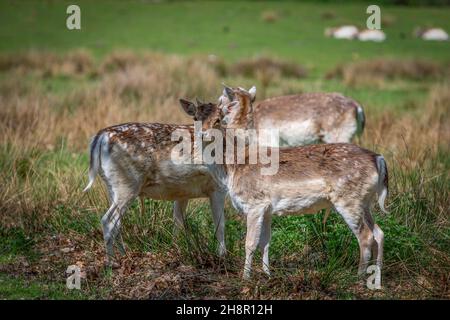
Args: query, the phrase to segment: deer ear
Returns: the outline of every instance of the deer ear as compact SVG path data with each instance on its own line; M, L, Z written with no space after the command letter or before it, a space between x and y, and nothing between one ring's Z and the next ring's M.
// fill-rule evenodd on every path
M254 86L252 86L248 92L250 93L251 98L251 102L254 102L256 97L256 87Z
M235 95L233 89L229 87L225 86L224 85L223 95L228 98L229 101L231 101L235 100Z
M191 116L195 116L196 107L195 104L187 100L183 99L179 99L180 104L183 109L187 114Z

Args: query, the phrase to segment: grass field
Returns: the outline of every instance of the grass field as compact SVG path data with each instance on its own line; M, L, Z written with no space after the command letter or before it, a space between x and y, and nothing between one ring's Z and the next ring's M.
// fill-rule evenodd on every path
M425 42L411 37L415 26L438 26L450 31L450 8L382 6L383 29L388 37L384 43L366 43L328 39L323 34L326 27L349 23L364 27L366 5L356 3L341 5L292 2L226 2L78 1L82 15L82 31L68 31L65 26L67 1L1 1L0 6L0 249L0 298L5 299L204 298L375 299L450 298L450 178L450 42ZM89 194L80 193L87 182L88 155L87 148L90 137L103 127L126 121L189 123L176 102L181 97L216 100L223 81L231 85L258 86L258 98L311 91L338 91L359 101L365 108L367 123L363 136L355 142L386 156L391 177L387 216L375 211L375 217L386 235L383 290L371 291L357 275L358 243L339 216L333 214L324 225L322 214L274 219L271 255L273 276L269 279L257 267L251 281L242 282L245 227L243 220L229 204L226 209L226 239L229 252L225 260L217 256L209 205L203 200L192 201L188 209L187 231L174 234L170 203L147 200L145 216L140 215L137 200L126 215L122 233L128 250L117 269L105 269L100 217L108 207L105 190L100 180ZM66 290L65 270L72 264L80 266L83 273L82 290ZM272 67L266 68L263 61L270 61Z

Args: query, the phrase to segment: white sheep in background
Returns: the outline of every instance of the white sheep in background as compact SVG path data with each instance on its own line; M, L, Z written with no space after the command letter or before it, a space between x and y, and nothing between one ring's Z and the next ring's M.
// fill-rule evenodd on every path
M423 28L417 28L414 33L416 37L418 37L424 40L439 41L445 41L449 40L449 36L446 31L440 28L427 28L429 29Z
M362 30L362 31L358 33L357 38L358 40L363 41L370 41L381 42L385 40L386 38L386 36L384 32L380 30L375 29L371 30L372 29L365 29L367 30Z
M350 25L345 25L347 26L343 26L334 28L326 28L325 31L325 35L329 37L332 37L338 39L350 39L348 40L355 39L357 36L359 31L357 27Z

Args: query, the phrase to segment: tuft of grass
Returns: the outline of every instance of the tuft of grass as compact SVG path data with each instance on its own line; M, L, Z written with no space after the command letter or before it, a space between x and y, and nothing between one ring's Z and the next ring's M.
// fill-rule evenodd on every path
M273 10L266 10L261 13L261 20L267 23L273 23L279 20L280 18L280 17L277 11Z
M0 275L0 299L19 300L17 299L23 300L24 299L28 300L33 299L60 299L68 300L85 299L85 294L77 290L68 290L63 282L56 284L44 284L37 280L31 281L22 277L13 277L2 275Z
M336 18L336 13L332 11L325 11L321 13L321 18L324 20L331 20Z
M269 86L278 82L282 79L298 79L305 78L308 73L305 67L296 63L266 56L257 56L247 59L243 59L230 66L229 71L230 75L235 76L240 76L252 79L256 79L260 85L260 90L262 99L266 96L266 92Z
M93 73L95 69L95 65L93 57L87 50L82 49L78 49L65 54L61 55L50 52L32 50L18 54L16 53L0 54L0 72L13 71L22 75L29 73L36 73L43 77L52 77L59 76L76 77L85 74Z
M382 28L389 27L387 28L394 26L397 21L397 20L396 16L388 14L384 15L382 15L381 20L381 24Z
M254 78L258 78L258 73L265 73L281 77L290 78L303 78L307 76L307 72L306 68L302 66L295 63L289 62L274 58L266 56L257 56L250 59L244 59L239 61L232 66L231 67L231 74L236 75L240 75L245 77Z
M426 79L430 79L434 80L448 77L450 73L448 65L430 61L418 59L405 59L401 60L395 59L380 58L376 59L349 63L338 66L326 74L326 79L331 79L336 78L341 79L347 86L375 85L382 85L386 80L401 79L417 81Z

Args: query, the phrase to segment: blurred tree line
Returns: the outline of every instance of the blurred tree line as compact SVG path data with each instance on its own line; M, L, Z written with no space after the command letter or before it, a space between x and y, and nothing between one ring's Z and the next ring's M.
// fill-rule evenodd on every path
M312 2L335 3L343 4L348 3L364 3L382 5L393 5L416 6L450 6L450 0L293 0L299 2ZM255 1L268 1L266 0L252 0ZM280 1L278 0L271 0L274 1Z

